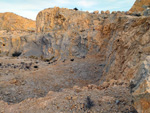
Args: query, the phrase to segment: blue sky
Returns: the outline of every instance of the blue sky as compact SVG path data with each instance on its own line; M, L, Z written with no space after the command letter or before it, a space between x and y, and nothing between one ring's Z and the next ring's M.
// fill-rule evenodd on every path
M46 8L48 8L56 6L61 7L68 8L72 9L76 7L80 10L87 11L87 10L91 12L97 10L101 11L102 10L118 11L127 11L131 8L135 1L136 0L0 0L0 13L7 12L12 12L27 18L35 20L38 13L40 11Z

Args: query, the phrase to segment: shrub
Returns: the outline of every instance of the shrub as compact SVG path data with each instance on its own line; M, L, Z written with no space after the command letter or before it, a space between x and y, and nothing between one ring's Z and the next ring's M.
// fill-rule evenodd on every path
M91 109L94 105L94 102L89 98L91 97L87 96L86 101L86 107L87 109Z
M38 66L34 66L34 68L38 68Z
M75 7L74 10L78 11L77 10L79 9Z
M19 52L16 52L16 51L11 55L14 57L18 57L23 53Z

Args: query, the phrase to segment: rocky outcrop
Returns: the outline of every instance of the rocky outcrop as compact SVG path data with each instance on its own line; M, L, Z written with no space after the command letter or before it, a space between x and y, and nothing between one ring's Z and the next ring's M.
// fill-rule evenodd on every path
M1 31L0 38L0 56L12 56L12 54L16 52L21 52L22 54L22 52L27 50L28 49L24 49L27 44L34 41L36 37L35 37L34 33L28 32L24 32L10 31L12 32Z
M36 24L36 28L37 34L33 33L28 33L2 32L1 37L0 44L1 55L6 55L10 56L16 51L21 52L21 56L36 58L45 58L48 60L60 60L64 61L68 59L72 59L77 58L85 58L94 55L94 57L98 57L101 62L99 65L101 67L99 85L104 85L106 88L113 84L118 85L124 84L122 82L123 80L130 88L131 93L134 97L134 105L138 112L149 112L149 93L150 95L149 86L149 79L150 74L149 70L150 60L149 56L150 52L149 47L150 49L149 41L150 31L149 27L150 23L150 17L140 16L142 17L137 16L127 15L122 12L115 12L111 14L109 11L103 12L100 14L96 13L92 14L91 13L56 7L43 10L37 16Z
M38 13L36 20L36 30L38 33L43 32L49 32L53 31L55 32L62 31L60 32L69 31L73 31L73 30L77 32L81 32L91 28L91 29L93 28L95 24L93 24L93 20L91 20L92 18L96 20L97 20L99 16L93 16L93 14L85 13L87 12L73 10L64 8L55 7L55 8L46 9Z
M115 24L116 28L114 33L110 39L109 38L108 44L106 47L106 60L105 65L106 65L104 70L103 77L100 79L103 81L108 81L108 83L113 79L117 79L115 80L121 79L126 81L127 80L130 84L131 92L135 98L135 107L139 113L145 112L144 113L150 112L149 109L149 100L147 95L149 95L149 44L149 36L150 31L148 25L149 27L149 17L145 17L143 18L128 18L127 20L124 18L120 18L120 23Z
M98 36L100 32L99 29L103 29L101 25L103 21L108 15L97 15L84 12L66 9L62 9L55 7L57 8L51 9L47 9L39 13L37 17L37 30L38 34L30 36L28 33L25 37L29 39L35 38L34 42L29 43L27 40L26 46L24 46L24 42L20 41L20 44L17 46L23 49L14 50L18 51L22 50L22 55L28 56L32 56L41 57L41 56L49 58L54 57L58 59L64 59L74 57L78 57L80 58L85 57L90 51L90 54L97 54L100 49L99 42L100 38ZM11 40L11 34L6 36L3 35L4 38L7 38L3 40L2 41L2 47L4 48L0 49L3 51L7 49L9 53L6 53L10 55L13 53L9 50L14 48L10 41L10 45L8 42L8 44L10 49L7 48L8 46L3 46L3 44L5 45L6 44L5 40L7 39ZM24 41L22 34L19 39ZM66 19L61 19L64 18Z
M134 4L130 10L132 12L142 12L143 11L150 6L150 0L136 0Z
M98 9L97 11L94 11L93 14L99 14L99 13Z
M37 32L41 33L44 32L49 32L49 35L44 35L47 39L52 40L52 36L56 36L54 39L58 40L58 38L65 39L65 42L62 41L60 44L65 45L65 47L61 46L56 46L49 50L54 50L55 47L58 47L61 51L57 51L61 57L67 54L73 56L85 56L89 54L93 53L93 50L98 50L94 54L98 53L102 56L101 59L105 59L102 65L103 67L103 74L99 83L103 83L104 80L108 82L114 79L118 81L121 80L127 81L130 85L131 91L135 99L135 108L140 112L149 112L149 108L145 107L145 104L141 103L141 99L143 100L143 96L139 95L145 95L149 94L149 71L145 71L149 69L149 60L144 61L149 57L149 26L150 24L149 17L143 17L129 16L124 14L120 12L112 14L108 14L110 13L99 15L91 14L64 9L55 8L53 9L47 9L39 13L37 17ZM146 106L149 106L147 99L144 99L144 102L147 103ZM57 36L51 34L52 30L54 34L57 30ZM71 16L69 17L65 16L67 12ZM49 23L46 26L45 23ZM45 42L51 42L50 40ZM55 45L55 42L51 43ZM62 50L64 54L61 54ZM137 99L136 97L142 97ZM62 34L59 36L58 34ZM72 15L77 15L75 16Z
M34 32L35 30L35 26L36 28L35 23L35 21L24 18L13 13L12 13L6 12L8 13L0 13L0 30L13 31L19 30L22 31L29 31Z

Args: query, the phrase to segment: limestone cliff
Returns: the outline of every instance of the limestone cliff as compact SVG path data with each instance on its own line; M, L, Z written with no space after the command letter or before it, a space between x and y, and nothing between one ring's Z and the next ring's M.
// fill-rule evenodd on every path
M12 13L6 12L8 13L0 13L0 30L15 31L15 30L26 31L35 31L35 26L36 28L35 24L35 21L24 18L13 13Z
M136 0L134 4L130 10L132 12L141 12L145 10L146 8L150 6L150 0Z
M59 30L63 31L70 30L72 28L76 31L82 31L86 29L88 29L95 24L92 23L91 17L92 19L92 14L86 13L87 12L78 11L70 9L55 7L56 8L52 8L46 9L40 12L39 13L37 16L36 21L37 19L36 23L37 27L37 32L44 32L57 31L61 31ZM95 19L99 16L94 16L93 19L95 18Z

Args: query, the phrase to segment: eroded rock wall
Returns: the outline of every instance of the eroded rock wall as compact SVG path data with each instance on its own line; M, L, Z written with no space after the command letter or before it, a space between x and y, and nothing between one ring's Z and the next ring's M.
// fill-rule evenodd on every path
M139 113L145 112L144 113L150 112L148 107L146 106L150 106L148 96L150 92L149 91L149 44L150 38L149 40L150 34L149 26L150 24L149 17L145 17L143 18L127 18L129 19L124 18L120 18L120 25L119 23L115 25L117 28L114 33L114 35L110 38L109 43L107 47L105 67L103 75L103 78L101 78L101 82L106 81L110 84L113 79L119 81L119 79L126 81L128 81L128 83L130 83L131 92L135 98L135 106Z
M22 54L22 52L27 50L28 49L24 49L28 43L32 42L34 41L36 37L35 37L34 33L24 32L19 32L11 31L9 32L4 32L1 34L0 35L0 55L3 56L12 56L12 54L16 52L21 52Z

